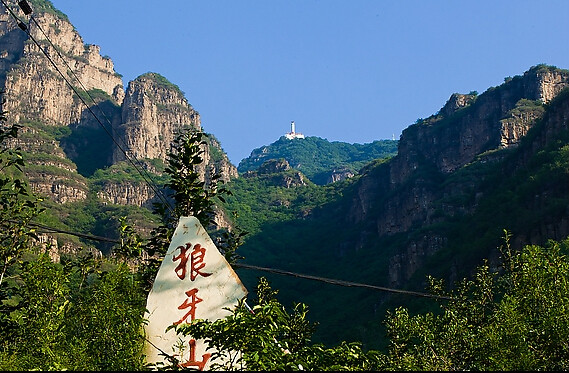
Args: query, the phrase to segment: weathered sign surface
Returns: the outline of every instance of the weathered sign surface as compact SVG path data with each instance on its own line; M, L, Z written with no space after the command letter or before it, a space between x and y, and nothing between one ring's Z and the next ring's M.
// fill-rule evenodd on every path
M233 308L239 300L245 297L247 292L237 275L221 254L197 218L193 217L181 217L174 233L168 250L162 262L147 300L147 309L145 331L147 340L146 359L148 363L169 362L161 355L161 351L178 359L181 367L195 367L201 370L207 369L211 355L203 341L177 335L173 329L166 332L167 328L173 324L188 323L196 319L218 320L230 314L225 308Z

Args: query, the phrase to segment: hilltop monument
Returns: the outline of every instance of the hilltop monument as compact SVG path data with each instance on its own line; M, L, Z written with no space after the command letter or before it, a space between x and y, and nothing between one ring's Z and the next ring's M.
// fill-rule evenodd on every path
M290 140L297 138L302 139L306 138L305 137L302 133L299 133L295 132L295 122L293 121L291 121L291 132L285 134L285 137Z

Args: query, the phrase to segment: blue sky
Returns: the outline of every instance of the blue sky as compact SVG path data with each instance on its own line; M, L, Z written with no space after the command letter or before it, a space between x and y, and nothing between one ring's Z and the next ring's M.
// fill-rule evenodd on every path
M290 122L295 120L297 132L334 141L365 143L394 137L398 139L402 131L418 119L427 117L440 109L452 93L482 92L503 83L505 77L524 74L531 66L543 63L569 69L569 0L478 0L474 1L440 0L202 0L178 0L160 1L138 0L51 0L55 7L67 15L86 43L99 45L102 53L113 60L117 72L123 75L124 84L147 72L159 73L181 88L188 100L200 114L204 131L215 135L235 166L254 149L273 142L290 130Z

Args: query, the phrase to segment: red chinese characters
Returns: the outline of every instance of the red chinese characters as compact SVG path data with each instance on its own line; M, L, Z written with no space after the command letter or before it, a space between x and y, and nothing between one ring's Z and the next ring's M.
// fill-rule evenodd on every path
M198 275L205 277L211 276L211 273L200 272L205 266L204 260L206 249L199 244L194 245L192 251L188 253L193 244L188 243L184 246L178 246L177 249L181 250L179 255L173 257L174 262L180 260L180 262L176 268L175 271L178 277L183 280L185 278L186 274L188 260L190 260L190 277L191 281L194 281Z
M212 354L208 353L202 355L202 361L196 361L195 358L195 346L196 342L193 338L189 342L190 354L190 358L187 362L179 364L179 366L183 368L185 367L196 366L200 371L204 369L205 365L211 356L211 355Z
M196 305L204 300L197 296L198 289L194 288L184 293L188 298L184 300L184 302L177 308L182 310L189 308L188 312L179 320L173 324L177 325L183 322L187 322L188 316L190 319L189 323L195 319Z
M188 261L189 263L190 280L194 281L198 276L207 277L213 273L208 273L203 270L206 265L205 260L206 249L199 244L192 245L191 243L188 243L177 247L180 251L178 255L174 255L172 259L174 262L179 261L175 269L176 274L180 280L184 280L187 273ZM196 314L197 304L204 300L197 296L198 288L193 288L185 292L186 298L178 307L178 309L188 311L177 321L173 325L178 325L182 323L187 323L195 320ZM202 355L202 361L195 361L195 353L196 341L192 338L189 342L190 352L190 356L188 361L179 364L180 367L196 366L199 370L203 370L207 362L212 354L206 354Z

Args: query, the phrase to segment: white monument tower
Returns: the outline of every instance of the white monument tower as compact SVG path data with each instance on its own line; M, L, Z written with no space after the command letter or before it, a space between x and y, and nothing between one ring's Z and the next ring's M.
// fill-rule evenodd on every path
M306 137L301 133L296 133L295 130L295 122L293 121L291 121L291 132L285 134L285 137L290 140L297 138L302 139Z

